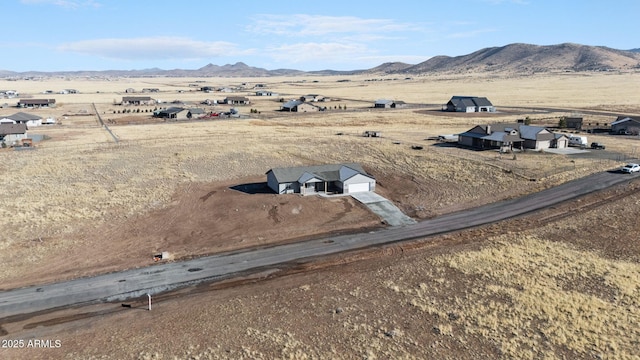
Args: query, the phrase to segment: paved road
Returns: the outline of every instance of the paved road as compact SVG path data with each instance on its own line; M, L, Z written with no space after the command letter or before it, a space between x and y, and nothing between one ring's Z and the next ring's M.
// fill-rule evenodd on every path
M617 173L602 172L521 198L499 202L460 212L448 214L412 225L389 228L371 232L318 239L271 247L215 255L182 262L169 263L64 282L4 291L0 292L0 318L78 304L108 301L120 301L141 296L147 293L153 294L207 281L226 278L240 272L253 271L298 260L417 238L464 229L523 215L570 199L628 181L639 176L640 174L628 175Z

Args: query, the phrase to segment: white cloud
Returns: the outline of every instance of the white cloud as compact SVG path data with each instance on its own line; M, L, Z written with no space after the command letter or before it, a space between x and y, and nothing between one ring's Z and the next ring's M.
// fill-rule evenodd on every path
M197 59L227 55L235 55L240 54L235 45L227 42L210 42L198 41L187 38L177 37L151 37L147 38L115 39L103 39L87 40L68 43L58 46L57 50L65 52L72 52L87 55L100 56L106 58L125 60L140 60Z
M315 36L350 33L351 34L371 34L408 31L414 31L420 29L417 25L406 23L399 23L389 19L366 19L350 16L328 16L297 14L291 15L259 15L256 19L255 23L247 28L248 31L255 33L283 35L292 37L299 36Z
M61 7L71 9L76 9L84 7L99 7L102 5L98 2L93 0L21 0L21 3L29 5L32 4L47 4Z
M347 61L352 61L354 57L358 57L368 54L369 50L365 46L356 44L328 43L296 43L270 48L267 50L267 54L276 60L288 63L321 62L329 62L333 63Z

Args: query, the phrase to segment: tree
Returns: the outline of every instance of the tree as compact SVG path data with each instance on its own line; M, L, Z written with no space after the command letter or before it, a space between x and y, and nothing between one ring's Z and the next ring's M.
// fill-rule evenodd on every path
M560 117L558 124L558 127L561 128L566 128L567 126L566 117L562 116L564 117Z
M528 115L526 118L525 116L524 123L526 125L530 125L532 121Z

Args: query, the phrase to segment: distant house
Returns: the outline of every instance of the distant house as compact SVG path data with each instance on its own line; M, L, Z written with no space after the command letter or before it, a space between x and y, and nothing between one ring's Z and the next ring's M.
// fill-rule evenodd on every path
M299 193L303 195L308 195L322 193L338 193L347 194L352 193L374 191L376 181L372 176L366 173L359 164L351 163L345 164L334 164L314 166L307 166L280 168L274 168L269 170L266 174L268 187L278 194L286 194Z
M240 96L229 96L231 97L227 97L223 100L225 104L236 105L246 105L250 104L250 100L246 97Z
M9 146L15 145L17 143L21 140L27 138L27 126L24 124L16 124L0 123L0 143L3 143Z
M281 106L281 111L290 112L316 112L322 110L321 108L315 105L298 100L292 100L285 103Z
M56 101L55 99L22 99L17 103L17 107L28 108L52 107L55 107Z
M74 89L64 89L57 92L60 94L78 94L79 92L78 90Z
M142 91L144 93L156 93L160 91L160 89L158 88L143 88Z
M583 122L583 118L581 117L567 117L565 118L566 128L580 130L582 129Z
M611 128L611 134L619 134L640 135L640 121L630 117L624 116L619 116L616 120L610 124Z
M270 92L272 91L262 90L258 90L260 91L256 91L256 96L278 96L278 93Z
M374 108L397 108L402 107L406 104L402 101L398 101L382 99L378 99L380 100L376 100L374 104Z
M316 94L310 94L302 96L299 99L303 102L311 102L324 101L324 96Z
M453 96L447 104L443 106L443 110L453 112L495 112L496 110L492 103L485 97L467 96Z
M21 124L25 124L28 128L31 127L38 126L42 125L42 117L35 115L22 112L18 112L18 113L0 118L0 123Z
M553 147L564 148L568 146L568 140L558 137L553 133L543 127L526 125L519 123L514 124L510 123L500 123L502 124L478 125L465 132L458 134L458 144L469 147L479 149L499 149L503 150L524 149L528 149L541 150Z
M281 111L285 111L292 112L297 111L297 106L303 103L303 101L299 100L291 100L289 101L284 103L281 107Z
M155 104L155 100L148 96L125 96L123 97L122 98L122 105L150 105Z
M19 93L15 90L0 90L0 98L13 98L19 96Z
M198 108L189 109L180 107L170 107L170 108L158 110L159 111L154 112L154 117L162 118L170 120L188 120L192 119L197 118L205 114L205 110Z

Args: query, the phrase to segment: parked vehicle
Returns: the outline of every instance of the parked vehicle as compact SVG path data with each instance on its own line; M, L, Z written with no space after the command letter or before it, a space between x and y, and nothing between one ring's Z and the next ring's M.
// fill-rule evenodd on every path
M592 142L590 147L593 149L603 150L605 149L605 145L601 144L603 143L596 142Z
M587 138L586 136L583 136L569 135L568 138L569 139L568 144L570 146L585 147L588 145Z
M624 173L628 173L630 174L634 172L640 172L640 165L635 163L630 163L619 169Z

